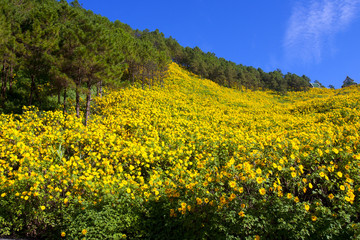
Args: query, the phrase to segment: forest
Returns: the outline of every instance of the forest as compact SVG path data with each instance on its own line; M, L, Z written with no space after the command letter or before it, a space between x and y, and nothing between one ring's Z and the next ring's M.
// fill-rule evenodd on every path
M90 105L93 95L101 95L104 86L115 88L133 85L145 87L160 83L171 60L203 78L209 79L223 86L231 88L246 88L254 90L267 89L273 90L283 94L289 91L301 91L309 88L310 78L290 73L283 74L279 69L266 73L261 69L234 63L218 57L213 53L206 53L197 47L191 48L182 46L171 36L167 38L158 30L152 31L146 30L134 30L128 25L118 21L111 22L106 18L84 9L78 1L68 2L64 0L0 0L0 74L1 78L0 105L0 112L9 113L21 113L22 106L36 106L40 109L51 110L61 107L66 113L70 99L74 99L78 117L82 108L87 120L90 110ZM86 98L83 108L80 102L81 97Z

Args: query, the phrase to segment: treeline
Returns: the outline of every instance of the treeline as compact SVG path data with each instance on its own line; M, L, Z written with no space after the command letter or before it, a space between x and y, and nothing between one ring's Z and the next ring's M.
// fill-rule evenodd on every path
M217 57L212 53L205 53L197 47L193 48L183 47L172 37L167 38L158 30L151 32L147 30L142 31L134 30L129 26L118 21L112 22L106 18L87 10L83 9L77 0L70 3L64 0L0 0L0 73L1 79L0 102L0 112L21 112L21 105L34 105L42 109L52 109L62 104L64 113L68 110L69 94L75 101L75 107L78 117L83 110L86 124L90 111L90 102L95 90L97 95L101 95L103 86L117 87L127 83L131 84L138 83L143 87L152 85L156 82L160 84L170 61L175 61L192 72L201 76L212 80L224 86L236 88L243 87L254 89L270 89L280 92L304 90L309 87L310 79L305 76L301 77L290 73L284 74L279 70L267 73L258 68L243 66ZM86 100L82 107L80 101L82 95Z
M310 80L306 75L301 76L291 73L284 74L278 69L274 71L266 73L260 68L257 69L253 67L240 64L238 65L233 62L225 60L224 58L219 58L213 53L205 53L198 47L193 48L187 47L182 47L173 37L165 38L164 34L156 30L152 32L148 30L140 31L134 31L135 36L148 41L151 41L156 48L161 51L165 51L170 58L175 62L181 65L190 71L204 78L207 78L223 86L234 88L244 87L255 90L268 89L283 93L290 91L303 91L310 87Z
M0 0L0 57L1 77L0 110L4 112L21 112L21 105L35 105L42 109L52 109L62 104L64 113L68 108L68 97L70 93L74 95L76 112L79 117L83 110L86 124L89 115L92 92L97 89L96 94L101 95L103 86L110 86L117 87L127 81L131 83L138 82L143 85L150 84L160 80L165 72L170 60L165 51L161 51L154 47L152 42L136 37L128 26L118 21L111 22L106 18L85 10L76 0L68 4L65 0ZM81 96L86 99L85 104L81 105Z

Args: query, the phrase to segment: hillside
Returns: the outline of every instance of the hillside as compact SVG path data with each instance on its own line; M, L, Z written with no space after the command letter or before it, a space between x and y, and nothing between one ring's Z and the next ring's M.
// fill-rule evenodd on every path
M252 239L260 237L266 239L326 239L348 239L359 235L360 153L359 86L339 90L317 89L280 96L274 92L239 90L222 87L211 81L199 77L172 63L161 84L144 89L132 87L114 91L109 89L92 103L93 113L86 127L72 107L66 115L59 111L40 111L25 107L22 115L0 114L0 236L12 236L60 239L106 239Z

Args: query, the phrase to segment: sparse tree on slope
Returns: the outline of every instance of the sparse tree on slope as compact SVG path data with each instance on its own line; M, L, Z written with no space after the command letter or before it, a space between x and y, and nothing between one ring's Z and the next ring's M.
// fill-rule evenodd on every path
M356 85L357 83L352 79L348 76L347 76L345 80L343 82L342 88L347 87L352 85Z

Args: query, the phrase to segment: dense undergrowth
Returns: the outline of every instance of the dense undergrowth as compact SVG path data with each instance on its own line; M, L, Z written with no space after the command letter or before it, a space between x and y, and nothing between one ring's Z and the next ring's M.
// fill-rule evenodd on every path
M163 86L145 90L134 88L111 92L93 102L94 113L86 128L74 112L64 115L59 111L40 112L33 108L26 109L23 115L0 115L0 236L18 236L27 238L64 239L248 239L347 239L359 237L360 230L359 207L360 153L359 86L337 90L315 89L305 92L294 92L281 96L269 92L228 89L190 74L173 63Z

